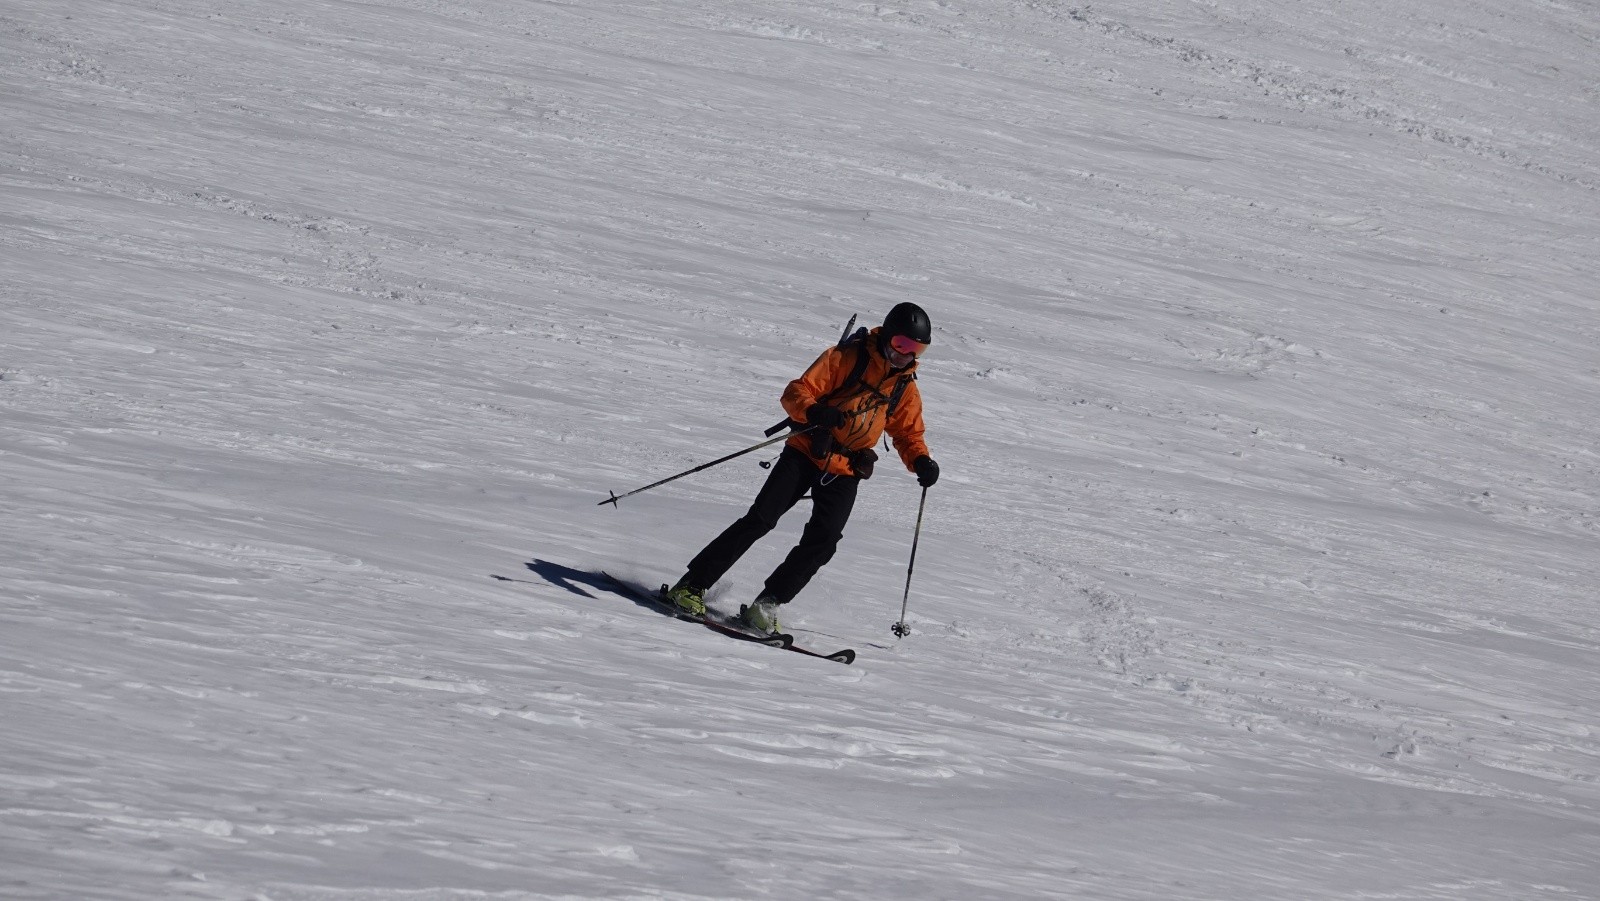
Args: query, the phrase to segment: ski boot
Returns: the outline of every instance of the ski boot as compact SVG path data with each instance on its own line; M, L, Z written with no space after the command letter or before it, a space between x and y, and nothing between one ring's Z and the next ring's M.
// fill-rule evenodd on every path
M706 615L706 607L704 599L705 590L692 586L685 577L664 593L665 599L682 615L700 618Z
M741 606L740 623L745 627L760 634L771 635L781 632L781 625L778 618L778 610L782 603L768 596L761 596L753 604Z

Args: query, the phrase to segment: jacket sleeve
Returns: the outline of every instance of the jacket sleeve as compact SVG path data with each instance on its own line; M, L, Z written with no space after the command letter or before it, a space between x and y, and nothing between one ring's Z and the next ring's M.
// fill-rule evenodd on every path
M781 404L792 420L801 423L805 423L807 410L823 396L836 388L847 372L842 369L844 353L838 348L829 348L798 378L789 383L781 398Z
M923 405L916 382L912 381L907 387L896 410L887 423L887 430L892 438L894 447L908 470L914 471L913 463L919 457L930 454L924 439Z

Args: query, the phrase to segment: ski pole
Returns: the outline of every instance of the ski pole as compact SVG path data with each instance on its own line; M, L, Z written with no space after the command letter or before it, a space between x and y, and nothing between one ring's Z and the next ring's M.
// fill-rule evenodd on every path
M653 483L621 495L610 492L611 496L606 500L601 501L597 505L612 504L615 508L620 500L660 486L684 477L707 469L778 442L787 440L792 435L781 435L763 441L752 446ZM812 428L800 428L799 433L808 432Z
M905 620L914 565L926 501L928 488L924 487L922 491L915 528L910 560L908 564L907 578L900 619L892 628L892 633L901 638L908 636L911 630Z

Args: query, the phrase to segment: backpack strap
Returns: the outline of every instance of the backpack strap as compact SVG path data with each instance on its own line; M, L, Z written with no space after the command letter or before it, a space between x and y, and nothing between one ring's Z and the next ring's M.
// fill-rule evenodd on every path
M844 349L853 349L856 355L849 375L838 387L819 398L819 402L831 404L862 385L870 354L867 345L868 329L862 326L856 333L841 341L837 347Z
M818 398L818 402L831 404L864 383L864 376L869 360L867 344L869 329L862 327L851 334L850 327L856 322L853 315L836 347L842 350L855 349L856 355L850 374L837 388ZM804 424L787 418L766 430L765 434L770 437L787 428L803 428Z
M864 384L864 376L869 360L869 350L867 346L868 330L864 327L838 345L841 349L855 349L856 355L850 374L838 387L818 401L831 403L858 389L863 389L873 394L886 403L888 416L893 416L906 390L917 378L916 373L909 373L899 378L890 393L886 396L872 386Z
M916 381L916 376L913 372L900 378L897 382L889 397L887 407L887 416L892 417L906 390L912 382Z
M842 350L853 350L855 354L850 373L839 386L818 399L819 403L832 404L858 389L862 389L874 395L887 406L887 415L892 416L899 404L906 390L918 377L913 372L900 377L889 395L885 395L874 387L865 383L864 376L870 360L870 352L867 344L870 330L863 326L850 335L848 324L844 336L836 346ZM766 431L768 438L786 428L802 428L802 424L787 418ZM820 436L813 436L814 444Z

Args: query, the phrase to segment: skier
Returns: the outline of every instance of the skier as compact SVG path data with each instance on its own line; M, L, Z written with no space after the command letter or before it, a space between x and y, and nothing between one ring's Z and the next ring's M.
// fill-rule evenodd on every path
M704 594L809 491L814 505L799 542L769 577L755 601L741 609L742 624L761 633L779 632L778 608L792 600L835 552L852 509L860 482L871 477L877 456L874 446L887 429L898 455L924 488L934 485L940 472L924 441L923 407L915 381L918 358L931 342L931 324L926 312L914 303L897 304L879 328L858 330L857 335L824 352L800 377L789 383L780 400L791 420L809 428L792 435L751 507L689 562L686 573L669 589L668 598L678 609L699 617L705 614Z

